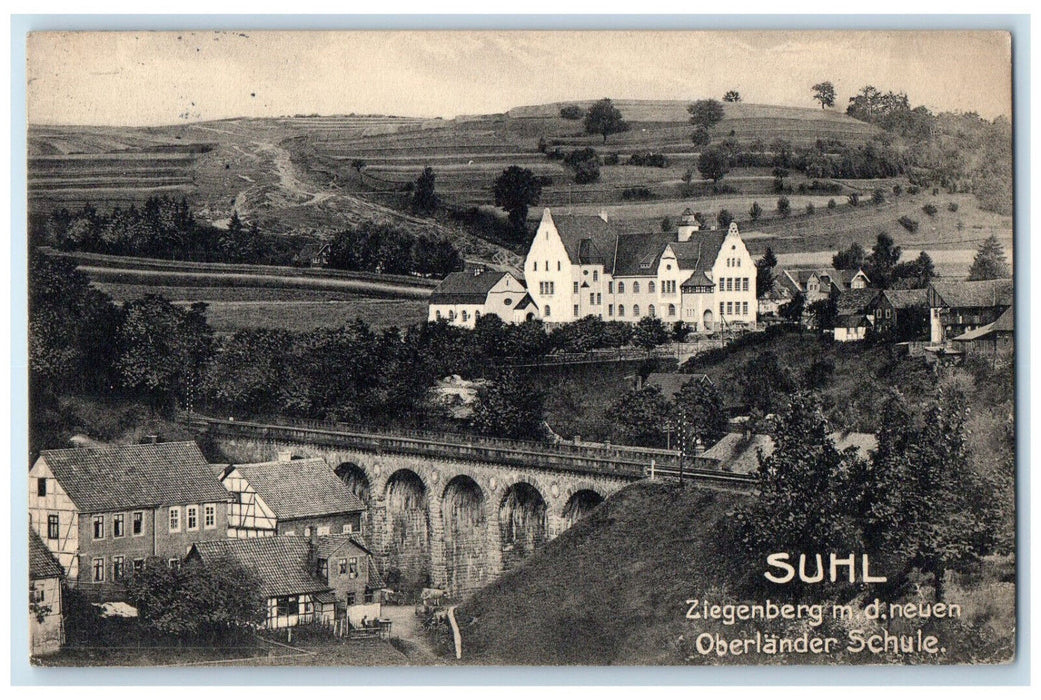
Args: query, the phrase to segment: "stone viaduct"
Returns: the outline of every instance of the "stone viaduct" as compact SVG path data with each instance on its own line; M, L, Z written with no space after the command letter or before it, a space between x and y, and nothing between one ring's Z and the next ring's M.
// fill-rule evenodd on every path
M677 452L620 446L563 443L547 444L414 431L376 432L317 422L278 425L196 418L192 422L230 462L270 461L291 450L293 457L322 457L369 507L362 524L368 545L377 556L389 588L406 590L426 586L444 588L455 597L486 585L546 544L616 491L648 474L653 463L666 474L677 465Z

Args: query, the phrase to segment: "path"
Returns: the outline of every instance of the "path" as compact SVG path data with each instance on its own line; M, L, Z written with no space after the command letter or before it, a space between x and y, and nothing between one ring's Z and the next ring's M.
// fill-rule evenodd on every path
M401 606L383 605L381 617L392 620L391 635L410 643L415 651L415 661L427 663L440 661L435 649L429 640L421 624L421 619L415 615L415 608L411 606Z

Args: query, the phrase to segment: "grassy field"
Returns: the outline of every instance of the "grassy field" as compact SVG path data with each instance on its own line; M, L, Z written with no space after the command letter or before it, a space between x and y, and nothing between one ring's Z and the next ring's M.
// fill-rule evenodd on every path
M427 306L425 301L394 299L372 299L358 298L350 301L283 301L278 302L252 301L212 302L207 309L206 314L209 325L218 333L228 333L247 328L275 328L293 331L305 331L320 327L335 328L359 318L374 328L404 327L426 320Z

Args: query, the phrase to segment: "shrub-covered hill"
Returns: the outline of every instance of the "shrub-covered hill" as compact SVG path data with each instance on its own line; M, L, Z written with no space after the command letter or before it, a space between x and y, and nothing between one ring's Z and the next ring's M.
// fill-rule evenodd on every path
M688 600L698 598L721 604L747 602L733 597L732 581L738 577L718 539L722 520L749 497L728 493L644 480L617 493L534 556L464 602L454 611L461 630L464 664L523 665L601 665L919 663L1004 662L1014 650L1014 561L1009 557L990 557L974 574L949 577L945 601L962 605L961 619L883 622L889 634L935 634L947 650L942 654L887 654L851 653L846 650L850 629L861 629L865 635L881 634L884 627L859 615L842 623L827 619L818 628L802 621L744 622L729 626L720 621L687 620ZM788 637L834 637L840 641L829 654L755 652L735 656L698 653L695 639L704 632L730 639L752 637L758 632ZM451 634L446 631L438 641L444 659L452 658ZM900 602L932 602L930 587ZM830 601L814 599L801 602L820 603L830 611ZM871 600L865 593L859 605Z

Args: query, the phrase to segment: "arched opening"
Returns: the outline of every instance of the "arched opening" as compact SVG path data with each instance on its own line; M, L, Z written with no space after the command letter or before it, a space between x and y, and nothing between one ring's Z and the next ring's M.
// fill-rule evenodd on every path
M570 527L576 522L584 517L603 502L604 498L597 492L590 489L584 489L576 492L570 497L565 506L563 512L563 517L566 523L566 527Z
M503 570L509 570L534 553L547 541L547 509L546 502L537 488L525 482L519 482L507 489L500 504L499 513L499 522L502 556Z
M368 477L363 469L355 463L346 462L341 464L335 469L335 473L360 500L368 506L371 499L371 489Z
M385 496L387 531L386 549L387 553L384 574L385 581L390 588L411 593L430 585L430 539L428 493L423 481L416 473L405 468L392 474L387 483Z
M451 596L461 595L481 586L487 581L486 570L487 540L484 493L476 482L468 476L461 475L452 479L445 488L442 505L446 569L446 587Z
M705 331L709 331L713 330L714 320L713 313L711 309L706 309L703 315L703 322Z

